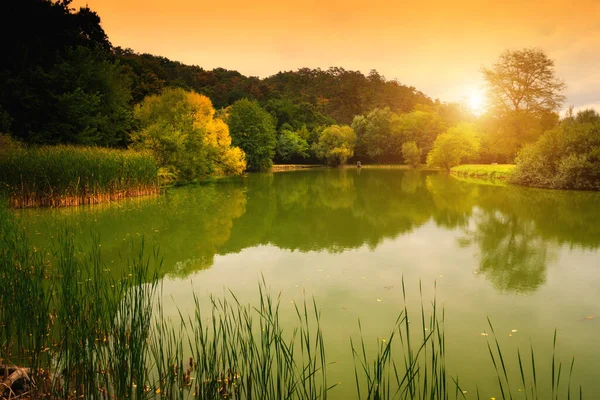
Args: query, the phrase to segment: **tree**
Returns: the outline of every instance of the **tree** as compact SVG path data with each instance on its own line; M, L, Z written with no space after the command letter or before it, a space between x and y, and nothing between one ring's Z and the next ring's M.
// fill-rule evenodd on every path
M180 89L167 88L161 95L148 96L135 110L135 116L139 121L142 130L132 134L132 148L152 151L160 166L176 176L178 181L183 182L197 181L212 175L240 174L246 168L243 150L232 146L227 125L221 120L214 117L215 111L210 100L205 96Z
M478 133L474 124L463 122L449 129L437 137L432 148L427 157L427 165L441 167L448 171L454 166L459 165L466 157L475 157L480 149L480 138Z
M344 164L348 158L352 157L354 153L354 149L356 141L356 136L353 129L349 126L345 125L341 126L337 125L332 125L323 130L319 138L319 141L313 147L314 150L317 157L324 160L331 166L339 166Z
M414 141L406 142L402 145L402 151L404 162L410 165L414 168L416 168L420 165L421 155L422 152Z
M377 108L372 110L368 114L354 117L352 126L357 136L357 151L362 155L364 155L372 159L376 159L392 155L392 121L396 116L388 107L381 109Z
M488 95L491 101L490 105L499 116L514 112L521 112L538 115L555 112L560 108L566 97L561 93L566 87L565 83L555 76L554 63L542 50L533 48L513 51L505 51L491 68L483 68L482 71L488 86Z
M517 151L526 144L535 142L544 131L553 127L558 121L557 113L566 98L562 93L566 87L565 83L556 77L554 69L554 62L541 50L533 48L513 51L505 51L491 68L483 68L482 73L487 84L490 112L494 122L492 129L492 137L493 145L510 158L514 157Z
M288 161L295 157L308 158L309 156L308 149L309 151L309 146L306 140L301 135L305 130L307 134L308 132L305 127L303 130L295 131L287 129L282 130L277 139L277 148L276 150L278 158L283 161Z
M0 68L0 128L13 134L16 138L31 143L59 143L92 144L108 146L125 145L131 122L130 83L120 65L114 61L110 43L100 24L100 17L88 8L82 8L76 12L69 7L70 1L27 0L17 1L0 1L0 35L12 39L3 41L3 61Z
M275 155L276 145L276 132L274 118L255 101L251 101L246 99L242 99L234 103L230 108L227 120L232 138L233 145L238 146L246 153L247 169L262 171L271 169L272 161Z
M393 146L397 149L397 153L400 153L402 144L406 142L414 141L423 154L427 155L433 146L435 140L447 127L444 122L435 110L422 106L418 109L406 114L400 114L393 122L391 128L393 132L394 140Z

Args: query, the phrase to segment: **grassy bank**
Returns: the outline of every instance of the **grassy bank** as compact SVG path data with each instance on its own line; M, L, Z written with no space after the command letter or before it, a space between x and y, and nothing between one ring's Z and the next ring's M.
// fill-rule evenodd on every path
M125 150L118 150L95 147L53 146L26 148L16 148L5 151L0 150L0 190L7 196L12 207L35 207L44 206L55 207L102 203L128 197L155 194L159 191L157 177L158 167L153 157L149 154Z
M233 294L211 299L212 308L205 313L198 297L190 314L182 313L173 320L164 317L157 275L148 274L161 259L156 252L144 253L143 242L133 243L122 274L113 275L114 264L104 264L99 244L88 254L81 253L68 229L60 234L53 249L37 249L30 245L7 209L0 209L0 326L0 357L4 366L0 371L2 381L20 371L27 373L13 383L0 396L25 395L30 398L79 398L252 399L325 399L334 393L336 384L328 381L326 348L320 324L321 316L317 303L311 299L295 304L295 326L281 325L280 297L271 295L264 282L259 282L257 302L242 305ZM457 379L447 369L443 310L434 301L422 301L420 312L412 313L405 306L391 325L389 335L374 342L359 335L348 340L348 350L354 361L356 399L467 399ZM543 373L532 350L509 361L497 343L490 323L490 366L496 368L502 399L522 396L524 390L534 398L568 398L580 389L571 383L571 364L564 366L552 356L551 379ZM507 369L519 372L520 379L512 381ZM468 398L480 398L479 393L470 393Z
M314 164L274 164L271 169L272 172L277 172L293 170L304 169L317 168L324 167L324 165Z
M515 165L509 164L465 164L467 165L462 165L451 168L450 173L457 176L480 179L508 181L514 170Z

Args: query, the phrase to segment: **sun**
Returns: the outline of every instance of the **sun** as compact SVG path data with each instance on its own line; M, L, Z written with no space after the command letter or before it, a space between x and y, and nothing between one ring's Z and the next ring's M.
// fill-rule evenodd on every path
M472 90L468 98L468 107L473 113L477 115L481 115L485 111L486 105L485 96L483 91L479 90Z

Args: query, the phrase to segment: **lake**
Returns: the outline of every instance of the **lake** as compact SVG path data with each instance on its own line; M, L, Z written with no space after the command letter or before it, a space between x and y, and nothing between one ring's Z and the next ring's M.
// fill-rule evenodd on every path
M426 309L435 295L445 311L446 363L451 375L458 375L463 389L474 395L477 383L484 396L501 398L495 382L495 375L486 342L492 336L486 317L490 317L501 345L506 350L508 371L516 377L518 372L515 354L518 347L528 354L531 341L539 358L539 379L549 378L554 328L558 332L557 356L563 362L564 378L575 356L574 382L582 384L587 398L600 397L600 386L597 382L600 351L597 341L600 331L600 193L554 191L466 182L442 173L388 169L345 169L302 170L225 179L211 184L170 189L165 195L99 206L59 209L36 209L17 212L36 246L46 246L66 227L75 231L84 252L91 245L90 232L99 233L102 253L117 275L132 241L144 239L146 248L158 248L162 256L163 300L167 317L194 308L194 292L208 308L210 294L221 296L230 288L243 303L257 301L258 283L263 277L273 294L281 293L283 320L291 325L295 317L292 302L314 297L321 311L331 382L342 382L330 392L333 398L349 398L355 390L349 338L358 336L358 320L367 343L387 337L404 305L401 283L405 282L408 308L418 314L422 303L419 284Z

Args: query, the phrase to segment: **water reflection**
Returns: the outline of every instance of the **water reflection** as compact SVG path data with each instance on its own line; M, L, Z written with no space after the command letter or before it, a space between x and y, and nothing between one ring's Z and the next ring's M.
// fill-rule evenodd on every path
M444 174L393 170L335 170L329 169L266 174L252 174L207 185L174 189L159 198L129 201L110 206L59 210L28 210L20 213L34 241L41 245L48 243L59 228L67 225L84 238L92 228L100 233L105 257L115 259L126 252L132 238L145 237L147 244L159 246L164 258L164 273L182 277L212 265L215 256L239 252L245 248L268 244L295 251L323 251L337 253L367 245L373 252L385 240L413 233L426 224L432 223L443 231L458 231L461 239L456 242L456 251L466 248L476 250L479 271L500 291L532 292L545 282L547 266L556 258L554 249L559 245L596 250L600 244L600 226L597 222L600 208L600 193L553 191L483 185L459 181Z
M503 290L512 290L520 292L533 291L545 282L547 265L555 258L548 244L540 235L536 234L536 227L533 221L521 219L515 215L507 215L497 211L483 211L475 213L474 218L475 230L467 231L471 242L479 248L480 253L479 272L484 273L496 288Z

